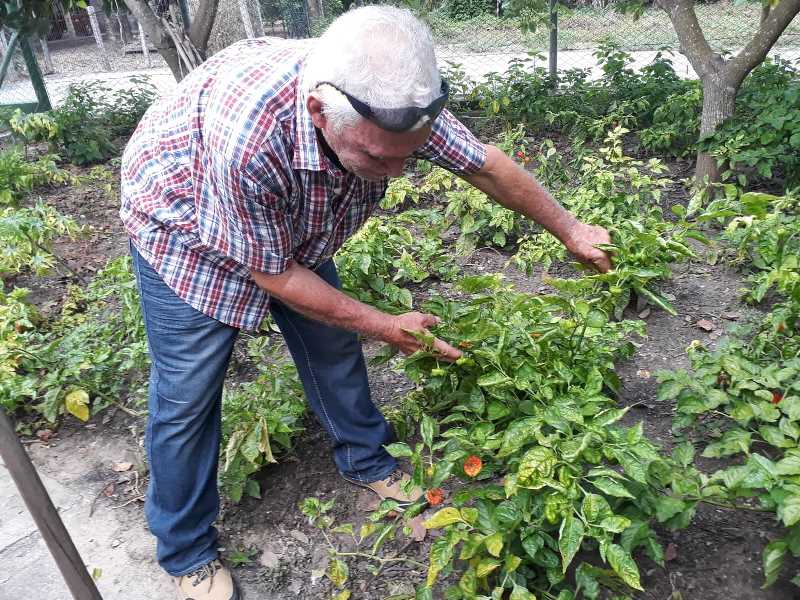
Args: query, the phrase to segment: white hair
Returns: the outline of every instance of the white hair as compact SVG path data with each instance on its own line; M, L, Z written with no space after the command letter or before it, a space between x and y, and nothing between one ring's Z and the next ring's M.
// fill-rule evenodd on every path
M397 108L411 106L426 106L440 96L441 77L438 71L431 32L428 27L407 10L389 6L370 5L349 11L337 18L317 41L305 61L301 90L306 95L313 90L323 105L323 112L335 131L354 124L362 117L352 108L346 97L331 86L318 84L328 82L340 88L356 98L376 108Z

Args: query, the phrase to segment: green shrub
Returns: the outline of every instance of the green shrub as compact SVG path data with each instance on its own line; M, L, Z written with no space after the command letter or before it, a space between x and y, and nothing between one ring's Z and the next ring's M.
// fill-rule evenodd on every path
M28 161L20 149L12 148L0 152L0 206L14 206L26 195L38 187L48 185L56 185L73 182L74 178L68 173L58 168L55 162L59 157L50 155L41 157L35 161Z
M226 387L223 402L222 422L223 438L221 457L220 482L223 491L227 497L237 503L244 494L254 497L260 497L260 490L257 482L250 477L266 464L275 462L275 455L281 450L285 451L290 449L294 437L303 430L302 420L306 411L305 396L293 363L280 355L277 347L270 344L270 337L252 338L248 346L248 353L258 366L259 375L254 381Z
M464 21L487 14L489 6L487 0L445 0L443 7L444 11L451 19L459 21Z
M117 154L120 149L115 142L117 138L129 136L134 130L144 113L157 97L156 88L145 78L132 78L133 88L113 90L99 82L82 82L71 85L67 96L61 106L43 115L24 115L18 112L6 118L6 122L14 134L27 143L36 142L47 142L52 150L74 164L83 165L105 160Z
M61 236L75 237L81 229L72 218L61 215L52 207L41 203L31 208L12 208L0 209L0 276L16 274L26 269L38 275L48 273L60 260L54 252L53 240Z
M39 414L50 422L55 422L65 411L83 420L119 399L125 389L131 390L132 375L143 372L148 365L147 346L136 286L129 255L111 261L86 288L71 286L63 303L61 315L49 321L43 319L25 299L27 291L14 289L10 294L0 294L0 370L4 371L0 386L0 405L9 411L22 410Z
M743 85L738 97L735 116L723 123L713 135L699 142L698 149L712 153L723 167L735 172L744 169L757 179L770 180L781 175L785 178L786 190L800 184L800 72L786 61L767 61L752 72Z

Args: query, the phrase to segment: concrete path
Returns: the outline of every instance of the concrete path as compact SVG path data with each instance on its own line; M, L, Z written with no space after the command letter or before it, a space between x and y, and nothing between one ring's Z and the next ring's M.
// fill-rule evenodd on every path
M101 73L90 75L63 76L59 75L45 77L52 104L57 105L65 98L70 84L82 81L98 81L113 89L130 87L130 79L135 76L147 76L162 94L172 91L176 84L170 71L165 68L133 71ZM502 73L507 70L512 60L529 58L525 52L503 52L465 53L461 50L441 46L436 50L441 69L449 63L457 63L472 80L481 81L490 72ZM582 68L591 70L590 78L598 78L602 75L592 49L579 50L561 50L558 56L558 69ZM11 102L35 101L35 95L28 81L5 82L0 91L0 104ZM671 58L675 69L679 76L693 79L697 76L685 56L676 51ZM637 71L651 62L658 52L649 50L631 52L633 61L630 67ZM779 48L770 52L770 56L778 56L784 59L800 63L800 48ZM533 59L530 66L547 68L547 56L542 59Z
M80 553L89 571L99 570L98 587L104 600L166 600L174 597L170 581L160 570L154 560L155 544L140 518L132 518L131 511L116 511L107 503L96 502L94 514L89 518L90 509L102 482L87 485L83 476L71 482L69 474L56 478L46 472L50 470L45 466L39 469L41 477ZM19 600L27 598L54 600L72 600L53 559L24 504L5 466L0 462L0 588L0 600Z

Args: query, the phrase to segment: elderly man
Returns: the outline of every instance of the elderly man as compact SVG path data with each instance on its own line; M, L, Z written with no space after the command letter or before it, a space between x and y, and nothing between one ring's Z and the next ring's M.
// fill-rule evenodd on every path
M534 179L493 146L482 144L446 110L447 84L438 74L430 32L406 10L373 5L343 14L314 45L251 39L227 48L188 75L173 94L150 108L126 148L122 166L122 218L129 234L152 360L146 444L151 476L145 509L150 529L158 539L158 563L174 578L180 599L229 600L239 597L234 581L217 556L217 533L213 526L219 507L217 472L223 380L239 329L257 329L269 311L281 329L298 369L309 403L332 439L336 466L347 481L369 488L382 497L410 503L421 491L406 492L405 475L383 446L392 440L390 428L372 401L358 335L380 339L410 354L421 346L407 331L423 331L436 322L434 316L412 312L393 317L342 294L332 256L370 215L386 191L388 178L400 175L408 157L424 158L457 174L505 206L537 221L559 238L577 258L602 270L610 268L609 258L593 244L609 241L606 230L582 224L556 204ZM439 339L434 345L444 360L456 360L460 352Z

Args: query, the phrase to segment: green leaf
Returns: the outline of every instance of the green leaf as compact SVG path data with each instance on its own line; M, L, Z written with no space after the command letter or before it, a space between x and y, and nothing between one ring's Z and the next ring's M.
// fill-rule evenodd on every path
M606 560L611 567L628 586L637 590L643 591L640 582L640 577L638 568L632 557L619 545L612 543L606 548Z
M526 588L522 586L515 584L511 594L508 600L536 600L536 596L532 593Z
M611 496L622 498L629 498L633 499L636 497L628 491L622 484L608 477L599 477L599 478L592 480L593 485L601 491Z
M522 540L522 544L524 549L531 559L535 559L538 552L544 545L544 539L540 535L533 533L535 534L530 535Z
M477 384L482 387L488 387L513 384L513 381L507 376L499 371L495 371L478 377Z
M775 583L781 570L787 550L787 543L783 540L776 540L768 543L763 552L763 568L765 577L765 581L762 588L768 587Z
M439 529L458 522L462 522L462 517L460 512L458 509L451 507L446 507L439 511L424 523L425 529Z
M787 527L791 527L800 521L800 494L789 494L778 504L777 514Z
M489 553L490 554L495 557L499 557L503 547L503 533L497 532L485 538L484 543Z
M77 389L67 394L65 398L65 407L68 412L77 418L84 422L88 421L90 417L89 406L90 399L88 393L82 389Z
M592 421L592 425L599 427L606 427L614 423L623 418L630 408L629 406L624 409L608 409L596 415Z
M593 600L599 597L600 587L596 575L597 569L591 565L584 562L579 565L575 572L576 585L577 587L576 592L583 592L583 596L589 600Z
M593 309L587 314L585 322L588 327L597 328L601 328L605 326L608 321L608 317L605 312L597 309Z
M631 521L625 517L616 515L605 518L597 526L604 530L611 533L620 533L626 529L631 525Z
M453 557L453 546L447 536L444 536L437 539L431 546L429 561L429 568L426 581L426 585L429 587L433 586L439 573L449 565Z
M423 415L420 427L420 434L424 443L429 447L432 447L434 437L438 428L435 421L428 415Z
M663 523L682 511L686 509L686 504L680 499L670 496L659 496L656 502L656 516L659 522Z
M785 453L783 458L776 463L775 468L775 472L779 475L800 475L800 451L794 450L790 450Z
M582 505L582 512L587 521L594 523L612 515L611 509L605 498L597 494L588 493L584 498Z
M351 596L351 592L348 590L342 590L331 599L334 600L349 600Z
M501 562L494 558L483 558L478 564L476 568L476 575L480 578L484 577L496 569L501 566Z
M678 445L673 449L672 456L674 460L684 467L691 465L694 459L695 451L693 444L689 441L685 441Z
M407 444L403 443L393 443L385 446L386 451L393 457L397 458L406 457L413 457L413 452Z
M552 450L543 446L537 446L527 451L523 456L520 462L517 475L519 484L535 489L543 487L542 479L550 478L558 461L556 456Z
M734 454L741 453L748 454L752 435L750 432L739 429L732 429L725 432L720 440L709 444L703 451L702 456L718 458Z
M581 520L575 518L573 514L568 514L563 520L560 527L558 544L562 559L562 573L565 573L568 567L581 545L584 535L584 526Z
M333 584L337 587L343 587L347 580L349 575L348 565L341 560L334 557L331 561L326 574Z
M511 422L505 431L500 449L497 454L498 458L509 456L518 450L527 443L535 438L536 433L540 431L543 423L539 417L528 417Z

